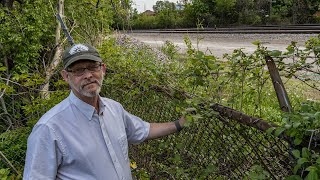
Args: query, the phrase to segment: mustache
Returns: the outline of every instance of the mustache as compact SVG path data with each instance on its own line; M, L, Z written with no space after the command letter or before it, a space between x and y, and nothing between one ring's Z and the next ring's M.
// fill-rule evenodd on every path
M87 81L83 81L81 84L81 87L83 87L90 84L95 83L99 85L101 87L102 86L102 82L101 82L97 80L90 80L92 81L88 80Z

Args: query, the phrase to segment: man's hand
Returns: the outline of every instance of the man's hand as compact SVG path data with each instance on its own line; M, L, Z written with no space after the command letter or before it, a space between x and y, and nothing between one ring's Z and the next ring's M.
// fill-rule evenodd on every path
M185 123L186 123L186 118L182 116L182 117L179 118L179 123L182 128L183 128Z

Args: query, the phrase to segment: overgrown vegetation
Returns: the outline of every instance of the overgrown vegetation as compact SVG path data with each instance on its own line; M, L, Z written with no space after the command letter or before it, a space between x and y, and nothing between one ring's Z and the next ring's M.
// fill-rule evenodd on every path
M320 11L320 2L313 0L279 0L275 1L257 0L216 0L212 1L202 0L192 0L188 1L184 0L177 1L177 3L167 1L158 1L153 7L154 14L143 13L139 14L136 10L132 10L131 27L134 29L167 28L192 28L197 27L197 24L202 24L202 27L217 27L235 25L235 26L250 25L283 25L294 24L317 23L319 22L319 18L316 13Z
M287 179L315 179L320 176L319 147L315 142L319 140L320 116L319 99L307 100L304 91L314 90L319 94L319 69L320 37L313 38L306 42L306 50L299 49L294 42L289 45L286 52L269 51L258 42L252 42L258 47L254 53L248 55L239 49L221 59L200 51L192 46L191 41L186 37L185 42L188 47L187 54L180 55L172 42L168 42L159 50L154 50L127 37L101 39L106 36L113 21L110 9L119 8L122 4L109 4L104 1L79 2L65 4L66 16L65 20L76 42L87 42L98 46L108 70L102 93L122 103L126 109L151 122L173 121L181 114L187 115L188 123L187 132L146 143L130 149L133 174L140 179L176 178L181 179L195 178L200 179L212 179L228 177L220 168L226 162L212 157L226 155L219 148L224 147L224 143L213 140L208 144L201 139L211 137L213 132L203 132L192 139L198 146L188 151L184 148L190 141L188 134L205 127L215 128L213 122L208 120L217 118L217 113L199 107L199 103L205 106L211 103L218 103L235 109L252 116L261 118L282 126L274 131L276 136L285 131L289 137L293 138L293 149L292 154L296 159L296 164L293 170L294 175ZM55 12L55 2L26 1L22 4L16 2L14 7L0 7L0 46L1 70L0 83L0 152L5 156L0 156L0 178L5 179L20 179L23 170L26 141L32 127L44 113L68 95L68 87L59 76L60 65L56 66L48 81L46 77L46 72L55 52L55 33L52 27L56 27ZM293 113L284 113L280 110L265 63L265 55L270 55L274 58L285 83L293 108ZM269 179L272 175L264 168L249 161L241 164L250 166L245 173L245 178ZM235 134L223 134L222 139L226 141L239 138L240 132L232 132ZM231 152L235 159L238 152L252 149L249 145L242 145ZM43 97L42 86L49 81L49 96ZM208 149L216 151L207 158L202 158ZM136 158L140 155L149 159L146 163ZM302 89L296 89L298 83L303 83ZM231 158L227 162L224 167L230 167ZM232 10L231 6L236 1L230 1L228 8ZM64 39L60 38L58 42L66 44ZM218 125L224 126L224 122L216 121ZM232 15L222 13L226 18ZM241 156L250 156L250 154L241 154ZM256 132L249 129L249 133ZM15 174L16 169L20 175ZM233 124L238 128L239 124Z

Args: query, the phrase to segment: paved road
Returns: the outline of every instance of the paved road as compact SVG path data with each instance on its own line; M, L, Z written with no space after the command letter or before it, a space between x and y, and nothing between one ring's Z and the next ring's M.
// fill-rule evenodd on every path
M179 47L180 52L185 52L186 48L184 41L184 37L189 37L194 47L206 52L214 55L218 57L222 57L226 53L230 54L234 50L239 48L243 48L244 52L251 53L256 49L256 46L251 43L258 40L266 47L270 50L278 50L285 51L286 47L293 41L298 43L299 47L303 48L306 41L312 37L316 37L318 34L190 34L162 33L129 33L130 36L153 47L161 47L167 40L172 42Z

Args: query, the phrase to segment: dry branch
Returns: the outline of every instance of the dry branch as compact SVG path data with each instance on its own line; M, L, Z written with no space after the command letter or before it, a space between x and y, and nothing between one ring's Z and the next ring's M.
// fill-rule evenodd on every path
M10 167L16 174L20 174L19 173L16 169L12 164L6 157L2 152L1 150L0 153L0 158L3 159L4 162L9 166L10 166Z
M7 110L5 102L3 98L4 92L5 94L6 89L4 89L1 93L0 97L0 101L2 108L4 112L4 114L9 114ZM6 116L6 122L9 128L12 127L13 127L13 123L11 119L10 120L9 116ZM9 82L10 74L7 78L6 84L8 87Z

